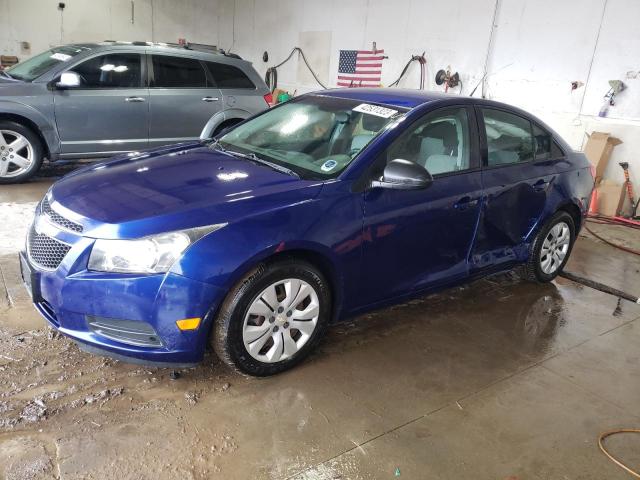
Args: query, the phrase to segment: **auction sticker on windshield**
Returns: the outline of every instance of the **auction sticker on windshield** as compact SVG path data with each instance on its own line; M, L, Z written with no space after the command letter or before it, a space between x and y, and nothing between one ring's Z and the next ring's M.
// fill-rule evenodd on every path
M50 58L61 61L65 62L72 58L72 56L70 55L65 54L61 53L57 52L59 53L52 53L54 54L50 55Z
M380 106L364 103L353 108L353 111L369 114L384 118L389 118L399 111Z

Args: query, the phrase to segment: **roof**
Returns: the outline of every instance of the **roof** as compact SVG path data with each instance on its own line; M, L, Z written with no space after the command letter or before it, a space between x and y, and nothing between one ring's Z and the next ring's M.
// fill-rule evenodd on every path
M421 105L439 100L448 99L458 96L456 95L420 90L393 88L345 88L341 89L332 89L319 91L314 93L320 95L324 95L351 99L359 101L377 103L407 108L414 108Z

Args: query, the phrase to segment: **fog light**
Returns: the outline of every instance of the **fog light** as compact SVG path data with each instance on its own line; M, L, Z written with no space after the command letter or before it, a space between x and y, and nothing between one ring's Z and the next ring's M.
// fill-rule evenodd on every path
M182 331L190 330L194 330L198 328L201 321L201 318L197 317L198 318L193 318L183 319L176 321L176 324L178 328Z

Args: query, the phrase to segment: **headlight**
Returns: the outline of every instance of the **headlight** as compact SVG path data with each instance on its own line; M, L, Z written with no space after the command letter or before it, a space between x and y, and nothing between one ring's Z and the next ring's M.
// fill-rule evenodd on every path
M107 272L130 273L143 273L147 274L167 272L189 246L207 234L223 227L227 224L218 224L209 226L185 230L164 233L133 240L116 240L96 239L88 263L88 270Z

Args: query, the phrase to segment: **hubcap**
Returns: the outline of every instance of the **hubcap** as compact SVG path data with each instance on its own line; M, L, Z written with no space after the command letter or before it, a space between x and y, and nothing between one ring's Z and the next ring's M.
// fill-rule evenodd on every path
M29 141L24 136L17 132L10 130L0 130L0 178L9 178L17 176L29 170L34 160L34 153L33 148Z
M559 222L549 231L543 243L540 256L540 266L542 271L546 274L551 274L556 272L562 264L568 252L570 243L570 230L568 225L564 222Z
M257 296L251 304L245 317L243 327L243 340L246 350L254 359L266 363L273 363L291 358L305 345L313 333L317 325L319 314L319 300L315 289L309 284L303 280L290 278L273 283Z

